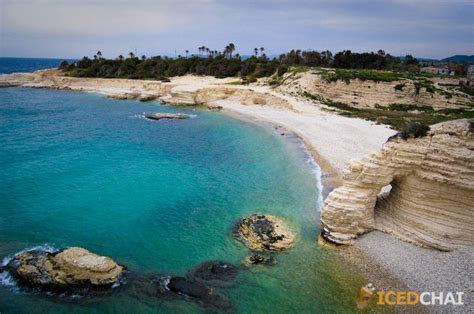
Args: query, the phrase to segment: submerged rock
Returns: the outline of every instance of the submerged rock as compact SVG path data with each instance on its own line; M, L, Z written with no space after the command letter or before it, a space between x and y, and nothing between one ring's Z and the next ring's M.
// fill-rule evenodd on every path
M279 251L287 249L293 245L295 236L281 219L274 216L268 215L252 214L252 215L245 217L238 222L235 232L235 236L244 242L247 247L255 251Z
M40 248L24 251L16 254L7 265L6 268L22 285L49 290L69 291L79 288L88 289L90 288L95 289L108 288L117 283L123 272L123 267L114 262L111 258L94 254L85 249L77 247L72 247L62 250L47 250Z
M188 273L187 277L193 280L213 284L221 285L230 283L235 280L238 273L238 268L231 264L220 261L209 261L201 264L193 270Z
M189 118L189 115L183 114L179 114L161 113L155 113L151 114L145 114L145 117L149 119L155 120L168 119L185 119Z
M132 279L130 285L131 293L134 297L141 298L145 297L153 299L159 297L173 299L188 299L207 307L208 306L221 309L227 309L231 306L229 301L221 295L217 294L210 288L204 284L184 277L176 276L171 276L160 274L152 274L148 275L142 275Z

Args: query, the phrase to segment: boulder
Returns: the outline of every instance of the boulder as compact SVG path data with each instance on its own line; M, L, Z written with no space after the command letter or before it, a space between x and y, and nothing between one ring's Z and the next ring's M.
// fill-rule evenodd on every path
M293 234L282 220L274 216L268 215L252 214L252 215L245 217L238 222L234 235L244 243L249 248L254 251L279 251L287 249L293 245L296 236Z

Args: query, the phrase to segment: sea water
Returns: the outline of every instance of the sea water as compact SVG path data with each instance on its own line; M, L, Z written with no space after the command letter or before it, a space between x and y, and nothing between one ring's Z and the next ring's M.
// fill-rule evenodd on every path
M320 196L315 168L299 141L272 127L233 118L225 114L192 107L164 106L159 103L108 99L100 95L79 92L18 88L2 88L0 96L0 258L30 247L45 245L57 247L79 246L99 254L109 256L133 272L181 275L204 261L220 260L239 265L252 253L232 236L232 227L239 218L252 213L265 213L281 216L297 234L295 247L275 255L276 266L243 267L233 285L215 291L230 300L233 311L239 313L354 312L358 289L366 282L330 251L317 244ZM30 293L12 285L10 278L2 278L0 289L0 313L50 312L77 313L103 312L130 313L191 313L211 310L189 300L170 300L133 295L124 287L109 295L98 298L62 298ZM190 119L152 121L144 118L142 114L155 112L190 114Z

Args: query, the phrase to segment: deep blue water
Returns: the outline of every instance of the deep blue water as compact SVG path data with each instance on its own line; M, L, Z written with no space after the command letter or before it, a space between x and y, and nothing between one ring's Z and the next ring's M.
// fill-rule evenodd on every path
M52 68L58 67L63 60L67 60L68 62L75 61L71 59L56 59L34 58L24 58L4 57L0 57L0 74L7 74L17 72L31 72L43 69Z
M107 99L95 94L41 89L3 88L0 93L0 258L30 247L47 244L57 247L81 246L99 254L110 256L134 272L156 272L180 275L202 262L217 259L240 265L250 252L231 236L232 225L242 216L256 212L269 213L283 217L297 234L297 244L291 249L276 255L277 265L270 267L259 266L241 271L233 286L216 290L230 300L233 311L238 313L341 312L354 312L354 301L363 280L331 252L318 246L318 182L308 156L295 138L282 136L273 128L234 119L224 114L188 107L163 106L156 102L145 103ZM157 313L192 313L205 311L202 307L190 301L165 300L143 296L132 296L126 288L104 298L67 300L28 293L6 285L8 278L2 277L4 285L0 287L0 313L56 312L65 313ZM151 121L143 118L142 112L178 112L193 115L189 120Z

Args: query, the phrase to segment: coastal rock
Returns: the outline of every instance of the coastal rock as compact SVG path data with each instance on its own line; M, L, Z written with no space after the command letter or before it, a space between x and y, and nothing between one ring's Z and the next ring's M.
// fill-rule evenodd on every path
M384 231L406 241L441 250L451 250L462 245L472 245L472 236L474 232L474 152L473 120L464 119L435 124L425 137L418 138L409 138L405 140L398 136L391 138L380 151L359 160L352 160L347 163L343 175L343 185L329 194L321 213L324 238L338 244L352 244L358 236L374 229Z
M148 94L143 94L145 95L141 95L138 97L139 101L145 102L154 100L158 98L158 95Z
M189 115L183 114L179 114L161 113L155 113L151 114L145 114L145 117L149 119L155 120L168 119L185 119L189 118Z
M244 242L247 247L255 251L279 251L287 249L293 245L295 236L281 219L270 215L253 214L242 219L238 223L236 227L235 236Z
M102 288L109 287L118 281L123 272L123 268L108 257L96 255L82 248L73 247L64 250L54 251L38 248L17 253L8 264L7 268L10 273L22 283L28 286L35 286L46 289L67 291L70 288Z

